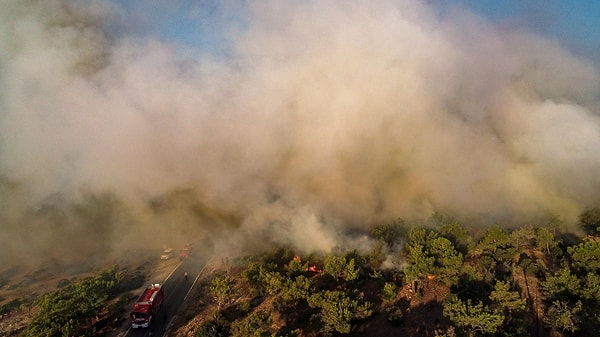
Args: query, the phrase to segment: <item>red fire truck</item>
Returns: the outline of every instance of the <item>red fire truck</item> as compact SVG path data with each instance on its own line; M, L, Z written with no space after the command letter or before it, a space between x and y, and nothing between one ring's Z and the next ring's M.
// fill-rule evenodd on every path
M130 315L132 320L132 328L144 328L149 326L153 318L155 318L162 305L163 297L163 293L162 284L158 283L155 283L146 288L134 305L134 308Z
M180 251L179 258L181 260L187 259L189 256L191 248L191 246L190 244L186 244Z

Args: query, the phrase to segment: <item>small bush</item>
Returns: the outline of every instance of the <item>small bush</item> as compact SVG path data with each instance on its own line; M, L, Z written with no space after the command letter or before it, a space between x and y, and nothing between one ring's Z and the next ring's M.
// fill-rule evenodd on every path
M64 288L71 284L71 280L64 278L57 283L58 288Z
M16 309L22 307L20 306L27 303L27 301L25 300L20 298L16 298L3 305L0 305L0 314L4 314L12 311Z
M145 281L145 278L143 273L139 271L136 271L133 275L125 277L122 281L120 286L120 290L125 291L127 291L137 289L144 285Z
M392 325L399 326L403 324L403 313L401 309L398 307L394 306L387 309L387 319Z
M381 296L383 301L386 302L390 302L394 300L397 294L397 290L398 288L395 284L390 282L386 282L384 285Z
M231 334L233 337L262 336L270 336L269 328L272 323L272 318L271 314L261 311L252 313L243 319L235 320L231 325Z
M252 301L242 301L238 306L239 311L243 313L248 313L252 309L251 302Z
M215 314L212 319L202 324L196 332L196 337L222 337L229 336L230 324L221 314Z

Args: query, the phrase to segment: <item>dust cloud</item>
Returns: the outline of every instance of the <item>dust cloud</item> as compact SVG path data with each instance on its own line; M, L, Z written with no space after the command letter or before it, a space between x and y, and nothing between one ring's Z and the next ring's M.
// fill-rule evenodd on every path
M185 47L141 32L119 4L102 1L7 0L0 11L0 195L3 259L19 254L21 258L85 256L87 252L109 252L178 243L203 235L216 238L218 234L253 245L264 244L263 236L307 249L328 249L343 241L345 228L364 228L398 218L427 218L435 211L472 219L510 218L517 222L551 214L572 222L583 208L600 203L600 76L594 63L533 32L494 25L461 8L442 12L426 1L381 1L223 2L217 10L239 20L219 26L228 53L187 52Z

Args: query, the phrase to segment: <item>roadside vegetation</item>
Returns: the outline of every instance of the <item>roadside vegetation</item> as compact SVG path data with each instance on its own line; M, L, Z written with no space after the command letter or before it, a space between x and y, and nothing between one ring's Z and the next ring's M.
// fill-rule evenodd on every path
M200 296L186 307L185 322L179 323L182 332L173 332L178 336L214 337L219 336L250 336L291 337L360 335L365 336L397 335L443 337L468 336L595 336L600 329L600 209L589 209L580 215L580 236L568 232L555 220L536 226L496 226L468 228L453 220L440 216L425 224L413 225L400 220L375 226L364 234L372 244L366 252L339 246L328 252L298 252L290 247L276 247L260 253L231 259L225 258L204 277L199 286ZM123 305L134 296L130 291L141 286L144 277L113 267L86 278L60 281L59 289L33 299L26 297L2 303L0 313L26 309L32 320L20 336L107 336L102 325L123 313Z
M143 277L139 274L129 274L115 266L99 272L95 275L77 280L71 280L65 279L59 282L59 289L42 295L35 300L22 305L20 309L27 310L32 319L21 335L25 337L83 336L94 336L103 334L102 328L122 313L123 304L128 302L132 295L129 291L138 287L143 281Z

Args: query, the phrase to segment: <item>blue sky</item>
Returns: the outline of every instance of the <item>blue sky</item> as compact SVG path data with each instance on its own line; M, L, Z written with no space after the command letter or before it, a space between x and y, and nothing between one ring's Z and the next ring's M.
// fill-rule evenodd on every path
M140 34L155 36L161 39L172 42L204 52L215 54L225 53L229 43L225 28L235 26L240 23L241 19L236 13L235 6L230 7L222 5L227 1L209 0L198 1L190 0L156 1L136 0L114 0L126 10L128 28L133 30Z
M533 31L550 39L557 40L563 46L578 55L592 59L595 63L600 64L600 0L580 0L576 1L556 0L453 0L432 0L430 4L439 8L442 13L449 12L453 6L463 7L484 18L492 24ZM131 0L114 0L126 10L128 24L142 34L148 34L189 47L200 52L208 52L216 55L227 53L228 41L228 28L242 26L243 6L244 0L204 0L200 1L188 0L159 1Z
M557 0L454 0L451 2L465 7L475 13L484 17L497 24L513 25L534 31L551 39L555 39L568 49L584 56L600 59L600 1L594 0L579 0L573 1Z

